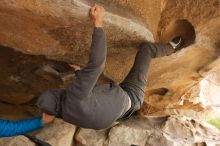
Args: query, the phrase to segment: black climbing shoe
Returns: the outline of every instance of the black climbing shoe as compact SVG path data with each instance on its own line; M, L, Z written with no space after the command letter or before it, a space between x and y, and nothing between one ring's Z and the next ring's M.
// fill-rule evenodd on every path
M182 43L183 43L183 39L179 36L176 37L169 42L169 43L173 48L175 51L175 52L181 49Z

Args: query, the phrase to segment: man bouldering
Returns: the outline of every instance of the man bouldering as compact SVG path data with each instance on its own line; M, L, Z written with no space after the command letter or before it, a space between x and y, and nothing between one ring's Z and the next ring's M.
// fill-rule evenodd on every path
M118 85L113 83L101 85L95 85L105 66L107 51L105 36L103 28L103 20L105 11L103 7L95 4L90 11L90 16L94 26L94 31L92 37L92 42L89 57L89 61L86 67L82 69L76 65L71 66L76 69L76 79L70 86L65 89L60 89L50 90L42 94L39 98L37 102L38 107L42 110L42 116L32 119L20 121L14 121L18 125L13 125L12 121L0 120L0 136L11 136L28 132L38 129L50 122L56 117L61 118L67 122L83 128L100 129L109 128L114 122L129 118L133 113L141 108L144 98L144 93L147 82L147 75L149 66L152 58L160 57L172 54L181 48L181 38L177 37L168 44L151 43L149 42L141 44L138 50L133 67L123 82ZM11 128L5 130L1 123L6 124L3 126L7 127L7 124L11 124ZM26 126L26 128L22 127Z

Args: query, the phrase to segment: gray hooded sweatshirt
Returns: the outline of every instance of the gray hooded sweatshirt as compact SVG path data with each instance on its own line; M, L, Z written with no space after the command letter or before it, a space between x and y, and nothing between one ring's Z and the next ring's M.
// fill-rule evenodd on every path
M67 122L74 124L80 127L86 128L97 129L102 129L110 127L114 121L115 121L122 115L126 112L128 105L129 96L119 85L113 84L96 85L98 79L104 69L106 60L107 51L104 32L102 28L94 28L92 39L92 44L90 50L89 61L86 67L76 73L76 80L67 88L63 90L51 90L44 93L39 97L37 104L42 111L49 114L62 118Z

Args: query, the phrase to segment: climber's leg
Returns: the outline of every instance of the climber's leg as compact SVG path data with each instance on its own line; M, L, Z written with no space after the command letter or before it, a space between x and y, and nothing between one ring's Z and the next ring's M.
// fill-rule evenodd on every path
M160 44L146 43L141 45L136 56L134 64L129 73L121 84L122 88L125 87L129 88L137 97L140 102L140 106L142 105L144 96L145 87L147 83L147 75L150 63L152 58L165 56L168 55L172 54L174 51L173 47L170 46L172 45L166 44Z

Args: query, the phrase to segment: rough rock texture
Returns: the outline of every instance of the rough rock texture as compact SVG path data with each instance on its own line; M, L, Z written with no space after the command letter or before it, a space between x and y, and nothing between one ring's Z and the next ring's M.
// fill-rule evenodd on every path
M131 119L116 125L110 129L95 131L95 130L79 128L75 134L75 142L74 146L128 146L132 145L145 146L201 146L218 146L220 143L220 132L213 127L203 122L180 116L170 116L165 117L135 117ZM34 135L38 138L49 143L53 146L71 146L73 139L73 135L75 131L75 127L68 124L60 120L56 120L53 124L42 130ZM0 138L0 145L21 146L36 146L26 138L22 136L7 138Z
M68 61L80 61L85 63L86 52L90 43L91 30L91 26L88 20L88 11L90 7L88 2L80 1L76 0L72 1L71 0L65 1L61 0L55 1L50 0L44 1L30 1L28 2L20 0L15 0L11 1L0 1L2 19L1 23L3 27L1 27L1 42L2 44L16 48L23 52L35 54L41 54L55 57L67 60ZM153 39L151 33L143 26L136 23L130 19L124 18L110 12L106 14L106 30L110 44L115 45L123 45L123 42L127 42L140 41L140 39ZM117 32L117 36L113 35ZM15 22L17 27L14 26ZM14 34L20 34L15 36ZM30 43L29 40L33 40ZM83 56L83 58L78 58Z
M27 55L17 52L13 51L13 49L0 46L0 60L1 68L0 75L1 73L0 81L0 85L1 101L7 102L13 104L20 104L25 103L37 97L42 91L52 88L58 88L62 86L63 82L59 76L62 72L66 72L72 69L65 63L47 59L43 56L39 56ZM55 69L52 68L57 68Z
M5 138L1 138L0 141L0 145L4 146L2 145L15 146L35 146L35 144L33 143L27 138L23 136L16 136L18 137Z
M135 56L137 44L143 40L159 40L163 42L167 42L176 35L181 35L184 39L184 45L187 46L193 43L194 44L180 52L164 58L156 59L152 62L149 75L149 82L146 94L145 105L154 108L150 110L146 106L141 113L146 114L167 109L186 108L201 111L203 108L200 102L192 103L187 100L181 101L184 99L199 96L200 90L198 85L203 78L211 72L205 68L219 57L219 27L220 23L219 18L219 0L213 0L202 1L180 0L175 1L161 0L153 1L116 0L112 1L108 0L86 1L88 0L71 0L65 1L61 0L55 1L50 0L44 1L35 1L13 0L9 1L3 0L0 3L0 43L5 46L11 47L24 53L36 55L44 55L47 57L68 62L76 62L84 65L87 61L88 48L91 41L92 28L88 18L88 11L91 5L97 2L102 4L106 7L107 13L105 19L105 27L108 43L108 57L104 75L117 82L121 82L131 67ZM21 88L31 92L26 95L20 95L14 99L13 92L20 93L17 89L10 89L12 94L13 99L7 98L7 102L15 104L24 103L37 96L42 89L37 92L29 89ZM10 75L11 79L18 80L17 76ZM10 96L3 94L2 100L5 101L4 96ZM41 87L46 90L48 87ZM8 82L4 80L1 82Z
M205 110L201 102L203 97L200 97L202 90L200 87L201 82L208 74L212 74L212 67L219 71L218 59L219 61L219 31L218 27L220 26L219 17L219 1L186 1L176 1L174 2L164 1L165 6L162 13L160 24L158 30L159 37L162 41L166 42L175 35L182 35L187 40L187 44L191 44L193 40L192 29L191 24L194 28L196 35L195 43L176 54L159 59L155 59L152 64L149 76L149 82L145 101L153 107L147 108L143 108L145 114L155 112L159 110L163 111L171 109L192 109L196 111ZM193 102L189 98L193 98L197 99L197 102Z
M88 129L80 128L75 135L75 139L78 144L93 146L100 146L107 145L108 135L107 137L108 133L108 130L98 130Z
M26 105L27 104L23 105L13 105L5 103L1 103L0 101L0 119L9 119L14 120L21 119L30 118L34 116L39 114L39 111L37 107L30 104Z
M105 6L107 12L105 19L105 29L108 45L108 56L105 70L99 82L104 83L110 80L117 82L122 81L132 66L137 49L137 45L144 40L153 41L167 42L175 36L179 35L183 37L185 49L168 57L159 58L152 61L149 72L144 104L142 108L139 112L140 115L155 115L159 116L170 115L184 115L195 118L204 119L208 117L216 117L220 112L219 90L220 50L220 9L219 0L153 0L43 0L0 0L0 64L1 68L0 73L0 101L5 103L0 103L0 118L15 119L19 119L32 116L39 113L34 105L36 98L40 93L49 88L60 88L65 87L74 76L66 63L78 63L84 66L88 59L88 51L91 41L92 27L88 17L88 11L91 5L95 3L100 3ZM143 145L160 145L161 143L169 145L209 145L213 142L217 142L220 139L212 140L204 134L206 134L214 138L211 133L203 131L204 127L199 129L199 125L195 125L189 120L183 118L172 117L163 120L156 126L160 127L158 132L153 132L151 127L147 127L146 123L150 124L149 119L134 119L116 126L108 131L97 131L81 129L77 132L76 140L85 145L119 145L136 144ZM126 130L125 140L118 136L125 134ZM20 136L16 138L29 142ZM177 132L171 127L178 127ZM130 135L132 132L139 136ZM11 142L18 141L14 138ZM97 138L91 139L91 135ZM192 129L183 128L188 126ZM19 52L12 51L12 48ZM197 140L203 137L203 140ZM183 138L187 138L185 142Z
M172 116L170 117L139 117L133 118L127 121L117 125L110 129L106 130L99 131L84 129L80 129L76 135L76 139L80 145L81 144L91 146L128 146L132 145L145 146L189 146L200 145L215 146L220 144L220 132L216 129L200 121L196 121L189 118L182 117L176 116Z
M91 41L92 28L88 18L88 11L91 5L97 2L102 4L106 7L107 13L105 19L105 27L108 43L108 58L104 75L117 82L122 81L132 65L135 56L137 44L143 40L153 40L153 34L155 39L163 42L167 42L176 35L181 35L184 39L184 45L187 46L191 44L195 41L193 45L178 53L171 56L153 60L149 75L149 82L145 100L146 104L158 109L155 111L171 108L177 108L188 107L197 111L202 110L201 103L194 103L182 102L181 100L190 90L190 97L194 96L199 93L199 89L195 87L205 76L201 75L201 69L206 73L210 71L203 69L208 65L215 61L219 54L218 48L219 46L219 0L203 1L197 0L193 1L187 0L170 1L166 0L148 1L136 1L132 0L126 1L120 0L108 1L96 0L98 1L74 0L65 1L61 0L55 1L50 0L44 1L32 1L14 0L10 1L2 0L0 3L0 43L5 46L9 46L25 53L37 55L40 54L54 59L85 64L87 60L88 48ZM29 97L21 96L16 98L17 104L27 101L30 96L25 95ZM147 114L147 108L143 108L142 113ZM36 96L39 94L31 92L32 96ZM12 99L8 102L16 103Z
M56 119L53 123L49 125L45 128L35 133L31 135L33 135L41 140L50 144L53 146L72 146L73 140L73 136L75 132L76 128L76 127L70 124L63 122L62 120ZM35 144L30 141L30 140L23 136L19 136L17 137L5 138L1 138L0 141L0 145L3 146L36 146Z
M48 126L37 133L33 135L35 135L38 138L49 143L53 146L71 146L73 141L73 138L76 128L74 125L67 123L62 120L58 119L57 119L50 125L48 125Z

